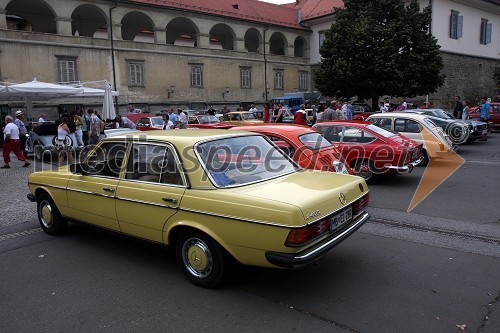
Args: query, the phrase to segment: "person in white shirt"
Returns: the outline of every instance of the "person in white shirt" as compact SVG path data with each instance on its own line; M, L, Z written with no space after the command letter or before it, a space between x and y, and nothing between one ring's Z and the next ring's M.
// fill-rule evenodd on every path
M21 149L20 132L18 127L15 123L14 125L12 116L9 115L5 117L5 121L6 125L4 129L3 153L4 165L0 168L5 169L10 168L10 153L13 152L19 160L25 162L23 167L28 167L30 164L26 159Z
M46 121L46 116L45 114L41 114L38 120L39 123L42 123Z
M180 129L186 129L187 127L187 118L186 114L181 110L183 109L178 109L178 121L175 127L177 127Z
M250 112L251 112L255 114L259 111L258 110L255 106L254 104L251 104L249 111Z
M173 128L174 126L173 122L169 119L168 114L163 114L162 116L164 124L163 127L164 130L168 130Z

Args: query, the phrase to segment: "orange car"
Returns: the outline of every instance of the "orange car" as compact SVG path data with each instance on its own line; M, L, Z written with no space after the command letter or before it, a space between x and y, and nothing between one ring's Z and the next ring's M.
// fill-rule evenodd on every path
M345 163L339 151L318 132L306 126L283 124L269 124L271 125L247 126L243 126L235 127L228 130L243 130L262 134L266 136L303 168L308 169L312 169L349 174L353 174L352 169Z

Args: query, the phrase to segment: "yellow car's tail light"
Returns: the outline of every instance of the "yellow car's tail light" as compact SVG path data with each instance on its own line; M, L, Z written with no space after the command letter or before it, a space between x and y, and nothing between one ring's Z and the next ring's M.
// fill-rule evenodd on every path
M285 243L285 246L301 246L307 243L328 232L329 228L327 219L324 219L309 225L296 229L292 229L289 234Z

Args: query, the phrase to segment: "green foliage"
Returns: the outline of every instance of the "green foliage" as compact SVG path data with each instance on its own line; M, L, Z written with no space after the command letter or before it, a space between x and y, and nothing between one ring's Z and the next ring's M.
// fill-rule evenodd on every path
M319 50L323 60L315 74L315 84L322 93L331 96L357 96L361 98L371 98L375 100L381 95L402 96L411 96L427 94L435 91L444 83L444 76L440 74L443 65L437 41L428 31L431 20L431 8L427 7L420 11L418 0L413 0L406 8L402 0L344 0L345 8L335 10L334 15L335 22L327 32L325 40Z

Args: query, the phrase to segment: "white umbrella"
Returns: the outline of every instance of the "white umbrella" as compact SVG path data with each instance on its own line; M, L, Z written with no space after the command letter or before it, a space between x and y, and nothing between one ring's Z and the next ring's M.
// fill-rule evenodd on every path
M102 113L102 119L104 120L109 119L113 119L116 117L116 113L115 108L113 102L113 98L112 94L111 85L106 82L106 87L105 91L104 98Z
M83 87L75 87L44 82L37 81L35 77L34 81L18 84L10 85L6 87L7 95L12 96L27 97L36 100L37 98L46 99L58 98L68 96L74 95L83 92Z
M75 94L74 97L98 97L105 96L106 91L105 89L101 89L86 87L82 87L83 91L80 93ZM116 91L111 91L111 95L114 97L119 95L120 94Z

